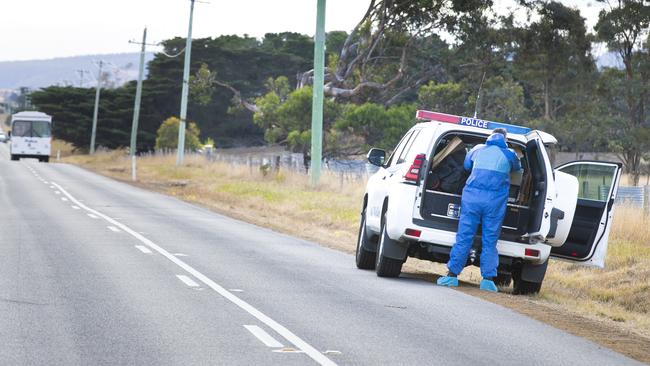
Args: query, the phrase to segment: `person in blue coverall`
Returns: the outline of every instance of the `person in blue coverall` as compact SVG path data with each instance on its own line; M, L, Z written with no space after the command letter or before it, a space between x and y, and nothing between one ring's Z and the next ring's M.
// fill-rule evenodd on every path
M497 272L499 261L496 245L501 229L506 210L510 184L509 176L510 172L522 170L521 165L516 153L507 147L505 129L498 128L494 130L485 143L475 146L466 156L464 162L464 169L471 172L462 193L461 203L460 218L455 244L452 248L448 265L448 275L438 279L437 284L444 286L458 286L458 276L466 265L474 237L480 223L482 228L482 249L480 257L480 266L483 279L480 285L481 290L497 292L498 290L494 282Z

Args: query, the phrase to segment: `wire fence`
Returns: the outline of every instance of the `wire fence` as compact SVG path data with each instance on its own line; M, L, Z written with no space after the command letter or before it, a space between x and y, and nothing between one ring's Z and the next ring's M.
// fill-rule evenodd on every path
M286 170L302 174L309 174L309 162L305 162L303 154L283 151L259 152L240 152L236 153L207 149L200 152L187 151L186 155L190 156L195 155L204 156L208 161L223 162L231 165L246 166L252 171L257 170L268 172ZM375 166L370 164L363 160L325 159L322 165L322 170L339 177L342 187L345 183L364 182L379 169ZM650 185L637 187L625 186L619 186L616 198L616 203L639 208L643 208L646 214L650 215ZM171 149L162 149L144 155L175 155L177 150Z

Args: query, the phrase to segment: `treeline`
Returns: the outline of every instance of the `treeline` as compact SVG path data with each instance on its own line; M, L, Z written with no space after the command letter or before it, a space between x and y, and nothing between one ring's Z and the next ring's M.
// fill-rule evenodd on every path
M650 7L639 0L613 2L601 12L595 29L588 29L579 10L551 1L522 1L517 13L525 12L528 17L502 16L492 13L490 0L371 0L366 14L352 31L328 33L324 122L326 156L357 154L372 145L390 148L413 122L414 111L419 108L480 117L539 128L559 136L562 151L612 151L619 152L636 181L650 150L650 41L648 34ZM196 121L203 139L211 137L221 146L279 143L308 155L310 138L313 41L303 34L267 34L262 40L233 36L194 40L189 119ZM178 114L182 72L182 57L169 58L161 53L149 64L149 76L144 85L139 149L150 149L155 143L155 132L164 119ZM32 100L42 110L55 115L55 134L82 146L87 145L94 90L51 87L34 94ZM127 145L130 128L134 83L105 93L100 111L99 144L110 146ZM592 51L593 45L605 45L620 58L622 68L597 68ZM177 38L165 42L165 54L175 54L183 49L185 39Z
M313 40L307 36L294 33L268 34L261 40L248 37L229 36L193 40L191 71L195 74L203 64L215 71L214 75L241 91L242 95L260 95L265 92L264 83L270 77L284 76L295 80L296 74L310 68L313 63ZM156 131L165 119L179 115L182 83L184 38L174 38L164 42L164 53L157 53L152 61L148 62L148 77L143 83L138 146L139 151L154 149L156 138ZM251 113L231 108L233 95L229 89L217 88L197 96L200 87L193 76L188 109L188 119L197 122L203 139L214 138L218 146L257 145L264 143L264 132L254 124ZM63 87L51 86L31 94L32 103L40 110L54 116L54 136L69 141L82 149L88 146L91 129L95 92L94 88ZM97 137L97 144L111 148L129 145L136 82L135 81L114 89L102 89L99 110Z

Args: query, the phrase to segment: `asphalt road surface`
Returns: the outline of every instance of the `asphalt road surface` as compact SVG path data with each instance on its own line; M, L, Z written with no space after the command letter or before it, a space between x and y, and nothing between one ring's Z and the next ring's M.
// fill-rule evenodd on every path
M380 279L371 271L356 270L352 256L216 214L173 198L129 186L69 165L39 163L34 160L8 161L6 144L0 144L0 365L335 365L625 365L637 363L619 354L489 302L415 278Z

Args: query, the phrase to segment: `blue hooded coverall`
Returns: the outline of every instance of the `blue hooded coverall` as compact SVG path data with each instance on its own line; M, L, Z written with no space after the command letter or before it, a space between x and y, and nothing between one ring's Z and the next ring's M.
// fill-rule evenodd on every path
M476 145L466 156L464 162L464 170L472 170L463 190L461 201L460 219L455 244L452 248L449 261L447 265L450 272L456 275L460 274L466 264L472 245L473 240L479 224L482 223L482 249L480 259L481 276L485 279L491 279L497 276L497 269L499 261L496 245L501 229L506 210L510 184L509 172L522 170L520 162L513 150L507 148L504 134L494 133L488 137L486 144Z

